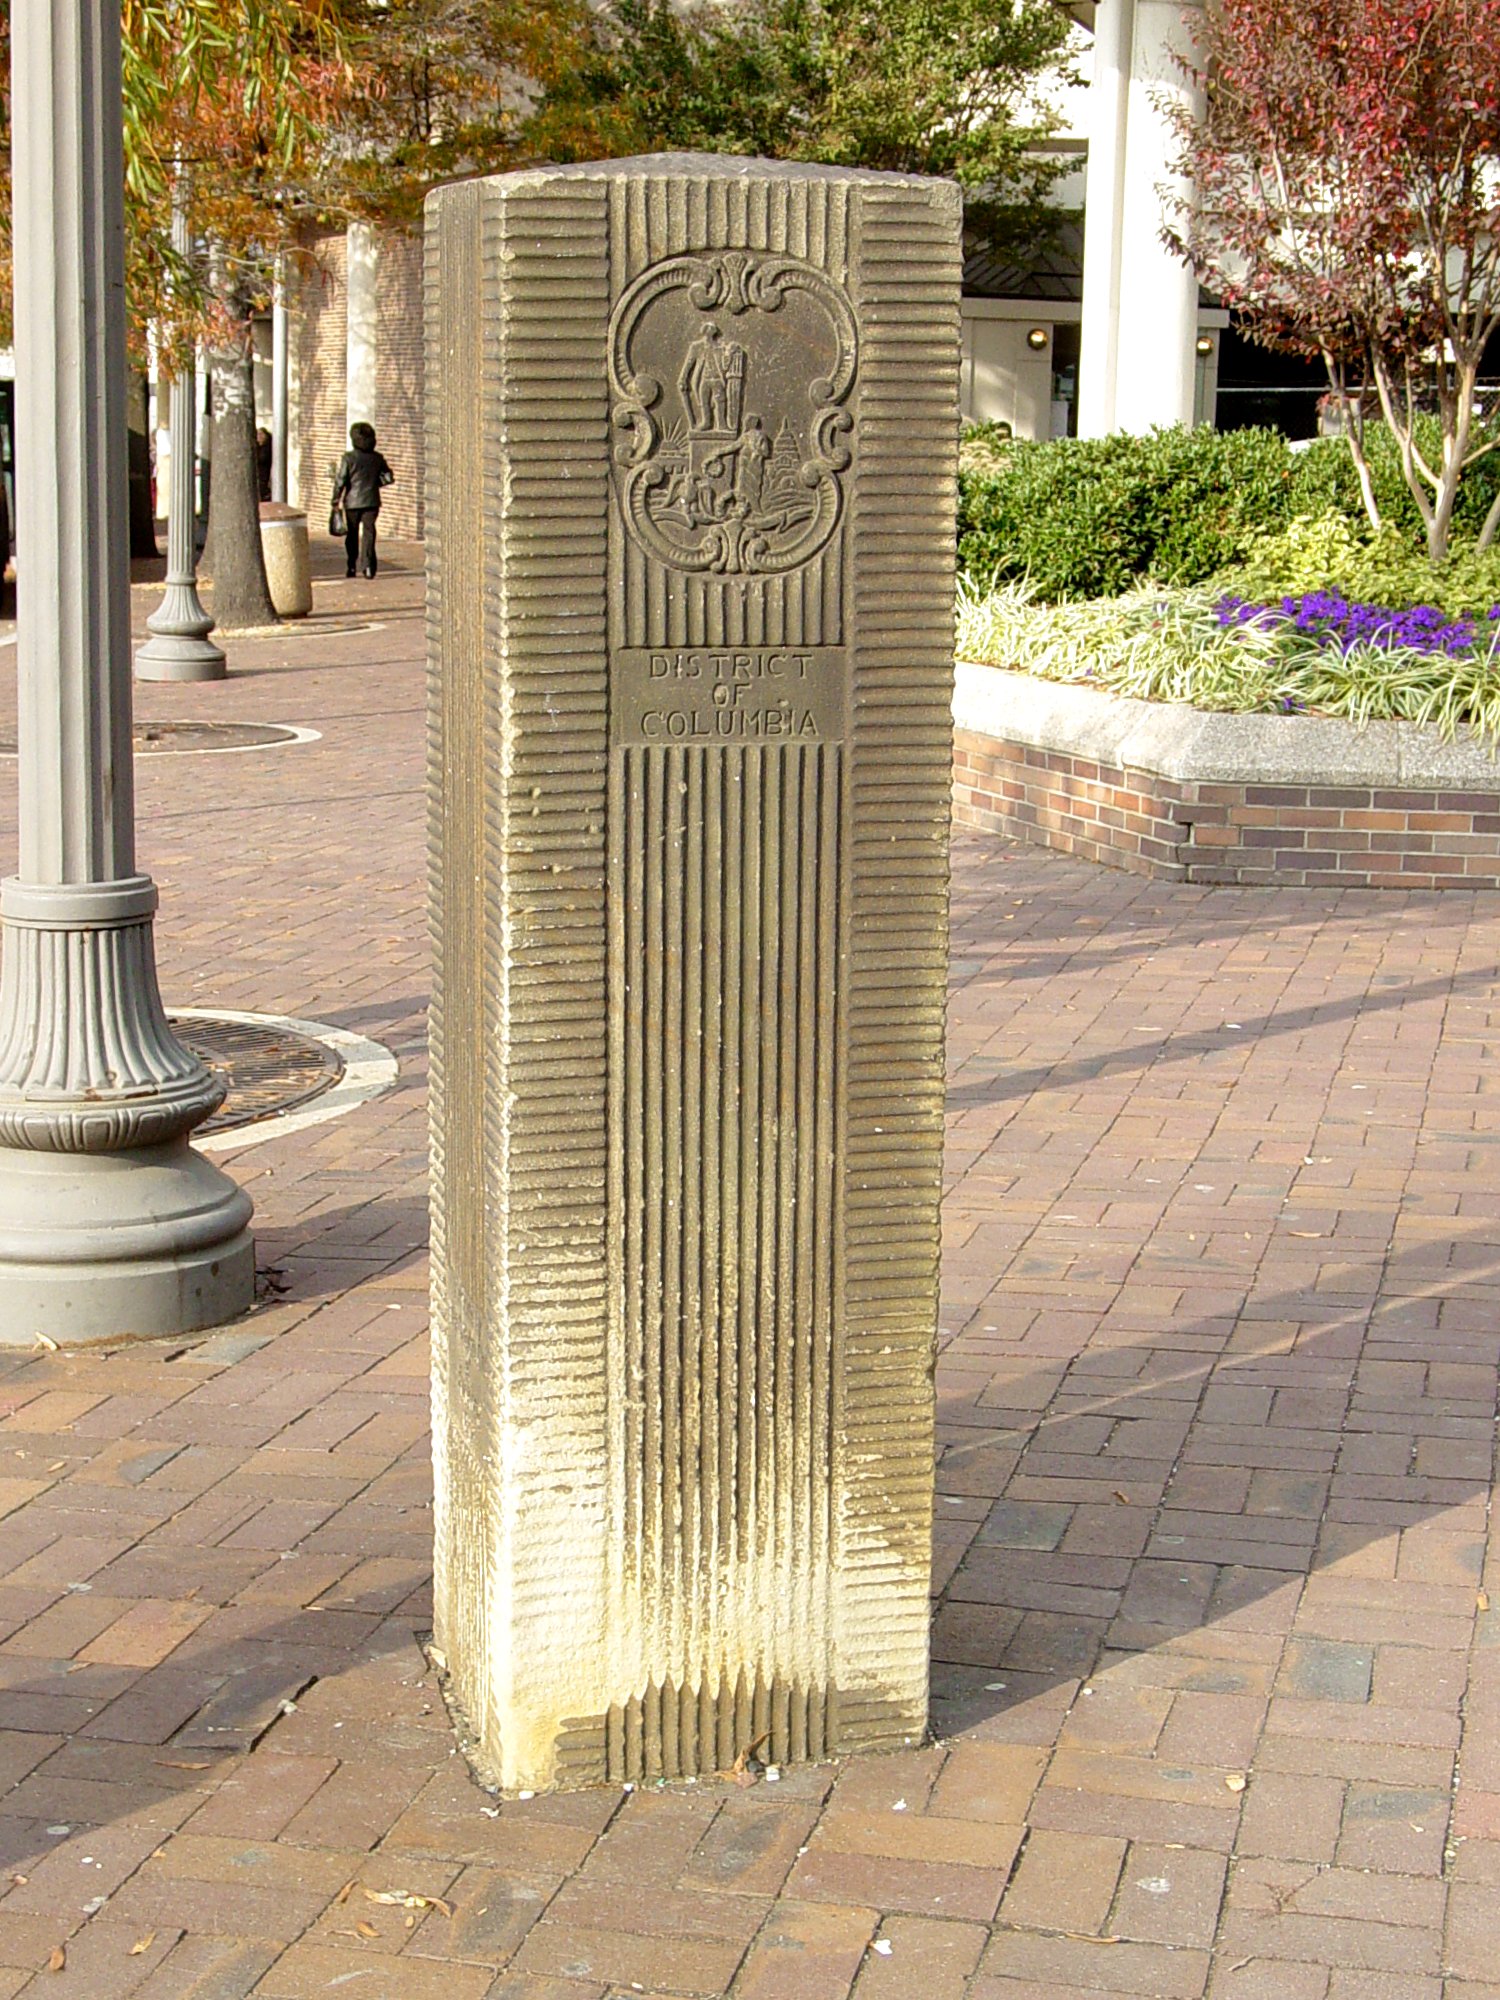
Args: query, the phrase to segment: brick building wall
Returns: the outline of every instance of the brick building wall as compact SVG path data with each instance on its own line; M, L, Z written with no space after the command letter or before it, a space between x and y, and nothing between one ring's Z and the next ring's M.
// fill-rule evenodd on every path
M331 487L327 469L346 449L346 380L347 290L345 246L342 234L330 234L305 244L297 263L295 285L289 298L290 381L289 386L289 499L309 512L313 534L318 533L326 515Z
M348 281L345 238L336 232L307 242L301 256L291 308L290 492L295 504L307 508L316 534L326 513L331 487L330 470L347 448ZM418 234L380 232L376 270L375 411L371 419L397 480L384 497L380 524L387 535L419 540L423 534L422 323L422 247Z
M1500 777L1495 791L1342 785L1182 782L1138 770L960 729L955 737L954 808L957 822L1160 879L1216 884L1397 888L1500 888Z

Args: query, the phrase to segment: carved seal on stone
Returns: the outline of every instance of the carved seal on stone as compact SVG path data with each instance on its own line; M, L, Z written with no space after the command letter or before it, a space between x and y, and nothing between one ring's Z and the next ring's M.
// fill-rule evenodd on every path
M856 376L857 338L849 303L827 275L801 260L772 253L732 252L681 254L653 265L626 289L612 315L609 344L617 487L627 529L648 554L673 570L730 576L772 575L797 569L824 548L839 521L852 418L845 405Z

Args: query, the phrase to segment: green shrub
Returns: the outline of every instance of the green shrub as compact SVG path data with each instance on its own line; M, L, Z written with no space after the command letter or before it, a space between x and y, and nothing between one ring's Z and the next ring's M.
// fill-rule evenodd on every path
M959 561L966 574L984 582L1024 578L1050 603L1118 595L1144 580L1190 586L1253 559L1264 540L1300 521L1342 517L1354 542L1371 543L1351 453L1342 438L1319 439L1293 452L1281 434L1259 428L1225 433L1203 428L1159 430L1144 438L1001 442L993 425L970 431L960 470ZM1386 528L1373 547L1385 551L1384 570L1409 602L1434 601L1421 521L1401 474L1396 442L1383 426L1372 426L1366 439L1375 490ZM1471 546L1500 487L1499 452L1466 474L1455 516L1455 543ZM1484 570L1458 572L1467 559L1457 554L1448 566L1451 588L1484 592ZM1436 419L1422 426L1423 450L1437 450ZM1344 580L1307 577L1306 588ZM1408 572L1396 560L1402 550L1416 566Z
M965 469L960 478L960 565L969 575L985 579L1028 578L1040 597L1053 601L1117 595L1145 576L1180 585L1202 581L1244 556L1256 538L1288 521L1293 458L1280 435L1263 429L1221 433L1205 428L1156 431L1146 438L1117 435L1097 440L1017 441L996 454L994 470Z
M1342 438L1321 438L1293 453L1288 509L1293 516L1315 516L1329 512L1341 512L1363 530L1368 524L1350 451ZM1365 445L1382 524L1418 554L1425 554L1425 530L1402 474L1396 440L1383 424L1369 426ZM1476 540L1489 508L1500 489L1500 452L1476 463L1464 476L1454 514L1454 538L1461 543ZM1418 442L1429 463L1438 463L1441 447L1437 418L1418 419ZM1476 430L1470 449L1481 441L1483 432Z
M1478 553L1471 544L1457 546L1446 563L1437 566L1390 528L1369 539L1342 513L1327 512L1311 517L1297 517L1281 530L1257 539L1244 562L1233 566L1219 579L1226 589L1257 603L1329 588L1361 602L1399 608L1425 603L1437 606L1452 617L1484 618L1500 598L1500 548Z
M986 479L1004 472L1005 457L1013 438L1012 425L1003 421L995 420L965 426L962 432L959 461L961 474L973 474Z

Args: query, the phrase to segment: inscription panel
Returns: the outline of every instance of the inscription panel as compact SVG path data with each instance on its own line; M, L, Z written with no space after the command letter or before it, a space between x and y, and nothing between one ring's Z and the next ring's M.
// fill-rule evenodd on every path
M612 657L612 735L616 745L809 744L842 740L846 732L848 661L846 649L831 647L619 648Z

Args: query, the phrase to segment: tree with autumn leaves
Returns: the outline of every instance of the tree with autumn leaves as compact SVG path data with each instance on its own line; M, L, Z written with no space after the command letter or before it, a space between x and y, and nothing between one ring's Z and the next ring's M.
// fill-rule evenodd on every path
M276 271L304 256L307 230L358 220L410 222L435 180L514 164L530 105L514 79L541 71L566 35L571 0L287 0L149 0L150 22L130 19L148 0L127 0L127 152L131 165L136 309L183 339L194 338L209 349L215 416L208 567L220 626L267 624L274 619L260 555L253 402L253 322L270 298ZM174 272L162 252L172 190L184 186L203 257L192 273ZM211 35L215 56L207 75L197 52ZM131 102L132 68L139 74L137 102Z
M297 258L310 231L362 220L411 224L433 183L542 159L577 159L682 145L956 174L992 236L1029 241L1048 225L1047 188L1066 164L1036 150L1052 121L1033 83L1062 59L1068 24L1051 0L702 0L680 11L673 0L122 0L130 306L139 347L151 326L165 359L208 348L216 413L209 555L219 624L244 627L273 619L260 556L255 481L252 322L269 299L278 262ZM183 265L171 250L171 202L185 195L200 254ZM8 0L0 0L0 34L8 34Z
M149 21L139 0L126 0L126 145L133 314L149 320L168 355L183 358L192 343L207 348L214 416L208 567L213 579L215 618L226 629L275 623L260 547L253 383L253 323L270 294L277 261L312 193L314 172L356 74L341 0L151 0ZM162 250L173 200L184 200L200 253L185 269Z
M268 303L279 263L301 256L309 226L336 226L357 219L410 222L435 180L515 164L535 91L555 74L584 0L179 0L122 0L129 310L139 351L149 326L167 365L201 347L209 351L215 415L209 556L218 622L231 628L274 621L260 555L253 408L253 320ZM183 264L171 249L171 203L185 196L199 253ZM9 81L9 6L0 0L3 76ZM9 307L8 255L2 296Z
M1218 0L1201 14L1196 72L1203 110L1178 116L1179 168L1195 189L1172 221L1170 239L1255 340L1325 362L1373 527L1382 525L1366 453L1366 423L1378 417L1389 426L1435 562L1448 554L1455 501L1466 471L1500 448L1500 437L1476 406L1485 351L1500 331L1500 0ZM1500 500L1483 525L1479 546L1489 546L1500 527Z

